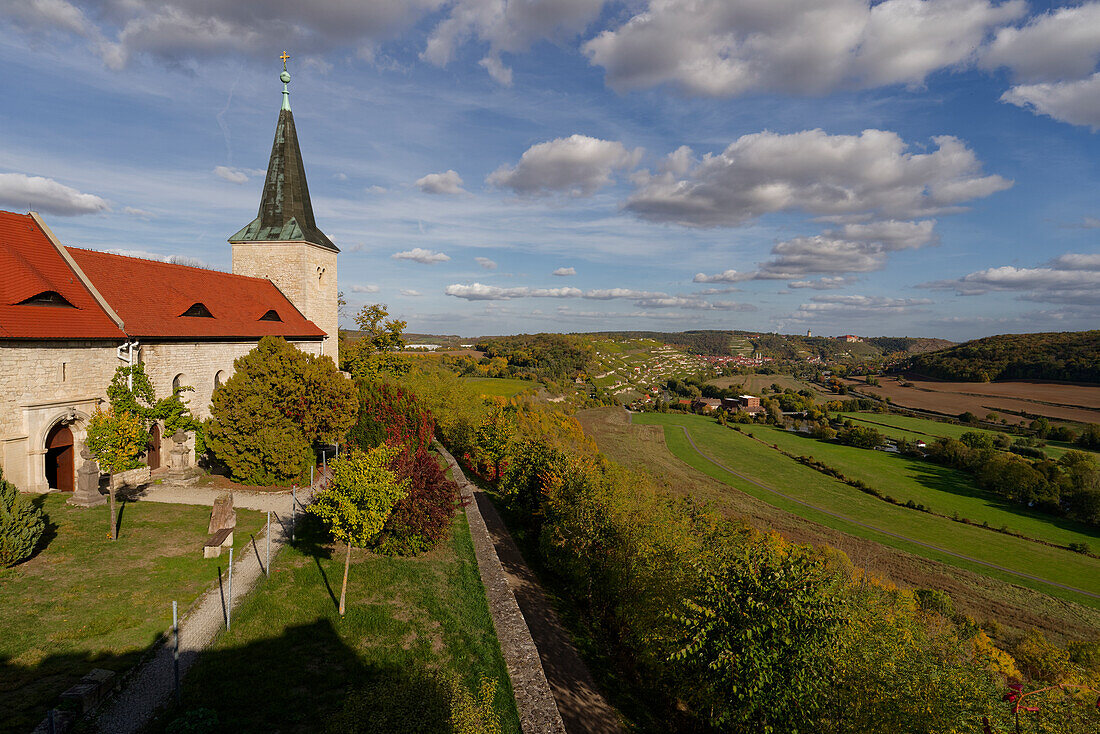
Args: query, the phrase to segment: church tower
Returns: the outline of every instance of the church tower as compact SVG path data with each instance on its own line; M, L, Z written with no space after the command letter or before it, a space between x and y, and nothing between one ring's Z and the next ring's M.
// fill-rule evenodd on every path
M287 56L284 51L281 78L283 85L283 98L257 218L227 240L232 244L232 268L234 274L270 279L303 315L328 334L322 345L323 354L331 357L338 366L338 318L337 247L317 227L309 195L304 167L289 101L288 84L291 76L286 69Z

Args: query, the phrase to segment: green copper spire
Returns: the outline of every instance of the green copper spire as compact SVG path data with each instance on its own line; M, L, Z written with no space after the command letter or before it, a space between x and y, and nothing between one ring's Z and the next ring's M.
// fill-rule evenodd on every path
M284 83L283 102L279 115L258 214L253 221L230 238L229 242L306 241L330 250L339 251L327 236L317 228L309 195L304 165L295 128L293 114L289 105L289 94L285 87L291 77L285 69L280 76ZM284 53L282 57L285 66L288 55Z
M284 51L280 57L283 62L283 69L280 75L280 78L283 83L283 98L281 110L291 111L289 100L289 92L287 86L291 79L291 77L286 67L286 61L290 56Z

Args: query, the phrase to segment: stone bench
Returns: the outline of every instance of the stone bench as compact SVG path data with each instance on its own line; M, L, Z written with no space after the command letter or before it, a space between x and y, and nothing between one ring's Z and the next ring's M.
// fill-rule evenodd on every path
M209 537L203 547L204 558L220 557L223 548L232 547L233 541L233 532L236 522L236 517L231 493L219 497L215 499L208 528Z

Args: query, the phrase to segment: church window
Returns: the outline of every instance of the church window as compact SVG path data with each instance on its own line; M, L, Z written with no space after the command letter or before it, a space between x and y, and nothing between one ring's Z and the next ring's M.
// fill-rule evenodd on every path
M31 305L76 308L56 291L45 291L22 301L17 305Z
M216 389L223 385L225 380L225 370L220 370L215 374L214 381L214 388Z
M178 392L181 388L185 386L183 372L175 376L172 381L172 385L173 393Z
M180 315L184 317L190 317L213 318L213 316L206 306L199 301L191 306Z
M283 321L275 309L270 309L259 318L259 320L280 322Z

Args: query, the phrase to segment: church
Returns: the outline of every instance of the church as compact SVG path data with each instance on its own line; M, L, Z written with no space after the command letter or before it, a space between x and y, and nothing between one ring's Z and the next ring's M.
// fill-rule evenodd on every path
M316 225L291 108L284 57L282 103L257 217L231 237L232 273L105 253L62 245L39 215L0 211L0 465L4 477L25 492L72 491L88 420L97 407L106 405L106 389L117 367L142 362L159 398L170 394L176 386L190 386L189 405L195 416L207 418L213 390L232 375L234 360L250 351L264 335L282 336L306 352L330 357L338 365L338 321L337 248ZM145 461L152 470L165 464L170 443L155 424Z

